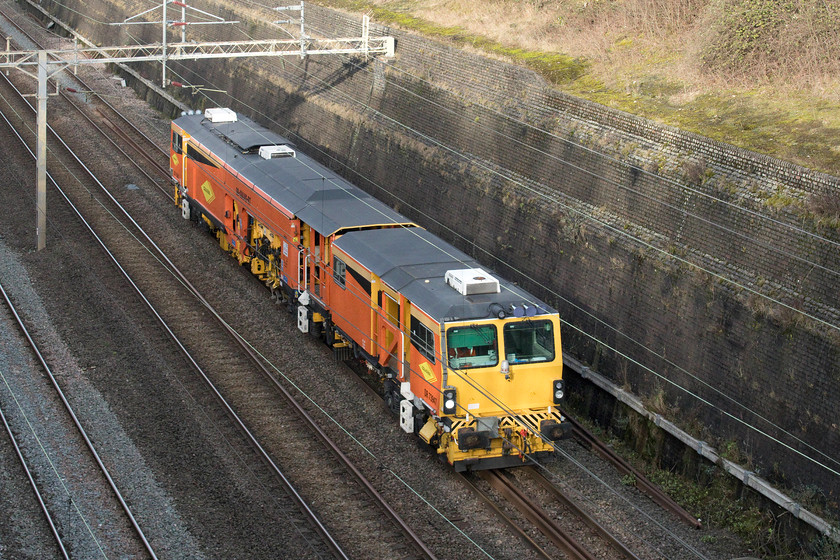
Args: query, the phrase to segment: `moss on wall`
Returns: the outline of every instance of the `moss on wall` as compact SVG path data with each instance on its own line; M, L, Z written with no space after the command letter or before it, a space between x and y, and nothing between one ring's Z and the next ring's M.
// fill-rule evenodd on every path
M171 71L181 81L227 92L198 94L187 100L197 109L216 104L239 110L287 135L304 151L505 276L557 307L565 321L564 349L639 395L660 398L667 412L710 441L737 441L761 474L788 485L818 484L836 508L840 486L826 470L758 434L759 429L806 453L840 448L836 409L840 391L837 272L840 268L839 231L813 212L812 200L823 200L840 190L839 180L555 93L532 71L483 58L407 34L397 33L397 60L388 62L341 57L172 64ZM355 18L315 7L308 9L307 20L323 33L347 37L359 27ZM117 21L142 9L134 4L100 0L84 5L99 21ZM119 39L114 28L97 25L55 4L52 8L101 43ZM155 80L160 70L148 66L145 73ZM257 35L269 32L253 23Z

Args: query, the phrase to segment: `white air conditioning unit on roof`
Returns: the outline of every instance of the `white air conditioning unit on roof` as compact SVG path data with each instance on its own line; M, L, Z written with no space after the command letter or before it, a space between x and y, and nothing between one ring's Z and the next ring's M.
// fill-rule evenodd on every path
M228 108L210 108L205 110L204 117L214 123L229 123L237 121L237 116L235 112Z
M483 270L478 268L472 269L452 270L445 272L445 281L454 289L465 296L471 295L500 293L500 288L499 281Z
M295 151L287 145L274 145L272 146L261 146L259 149L259 154L261 158L268 159L287 157L295 157Z

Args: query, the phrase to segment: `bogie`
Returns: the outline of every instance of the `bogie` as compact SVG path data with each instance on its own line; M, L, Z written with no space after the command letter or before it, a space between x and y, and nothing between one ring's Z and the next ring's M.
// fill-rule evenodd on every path
M232 119L216 123L213 116L187 115L173 121L171 154L172 176L179 182L174 198L184 218L198 222L216 236L220 247L244 265L270 289L271 299L296 316L299 330L325 342L337 359L359 359L381 380L384 400L405 431L416 435L458 470L518 464L526 455L552 451L554 435L565 435L564 420L557 407L564 395L558 314L528 292L483 270L478 263L293 148L286 139L231 111Z

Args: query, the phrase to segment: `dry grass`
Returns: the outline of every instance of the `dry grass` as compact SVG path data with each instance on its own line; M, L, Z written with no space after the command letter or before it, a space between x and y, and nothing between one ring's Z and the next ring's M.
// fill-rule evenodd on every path
M520 62L541 71L526 55L566 56L581 66L570 73L545 77L567 92L731 143L840 175L840 2L836 0L318 0L323 4L373 13L373 18L440 37L465 35L486 39L486 43L469 40L490 54L515 59L521 48Z
M719 87L721 78L731 85L733 77L748 85L776 82L788 83L795 88L809 87L819 96L831 96L834 101L840 101L840 4L835 0L411 0L368 0L365 4L410 15L441 26L461 28L470 33L487 37L502 44L543 52L560 52L575 57L584 56L595 64L616 69L628 62L637 64L669 65L673 78L699 82L697 86ZM360 4L356 1L332 0L331 4ZM673 62L684 63L675 68Z

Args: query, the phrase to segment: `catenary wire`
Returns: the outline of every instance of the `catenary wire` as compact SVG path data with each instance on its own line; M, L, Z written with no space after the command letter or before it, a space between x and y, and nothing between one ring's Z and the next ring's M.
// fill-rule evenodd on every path
M468 377L461 371L454 369L452 369L463 381L472 386L479 392L483 394L488 401L492 402L508 413L508 414L516 416L515 412L484 388L480 386L481 385ZM653 520L651 520L665 530L681 544L687 547L687 549L697 554L702 558L706 558L705 557L685 542L663 525ZM296 386L296 389L306 398L318 406L303 390ZM607 486L611 492L615 493L615 490L609 487L605 481L600 480L596 477L594 477L599 483L607 485ZM362 445L353 435L348 433L349 437L361 445ZM535 464L539 465L544 470L544 466L540 465L539 462L534 459ZM339 428L346 432L346 428L338 424ZM285 379L293 384L293 382L287 378ZM443 357L439 355L439 359L443 360ZM329 416L326 412L322 410L325 415ZM622 498L629 503L630 503L626 498ZM393 472L393 470L389 467L389 471ZM331 418L330 418L334 422L338 422ZM527 455L523 450L520 451ZM394 476L398 476L395 472ZM638 507L631 503L634 507ZM369 454L371 452L366 450ZM541 434L538 434L541 438ZM588 498L587 501L591 501Z
M840 272L782 250L775 248L769 244L761 242L752 237L738 232L674 205L662 201L602 176L543 151L535 150L540 154L557 160L567 165L592 176L612 183L631 192L652 200L669 208L719 228L733 235L747 239L766 249L777 252L785 256L825 271L831 274L840 275ZM763 294L733 280L707 270L698 265L662 249L654 247L624 231L612 228L614 232L627 236L684 263L689 266L711 274L740 288L745 289L758 296L763 297L790 310L822 323L832 328L839 328L834 325ZM657 176L657 178L693 193L733 207L756 217L770 221L780 226L793 229L799 233L813 237L821 241L840 246L839 243L768 216L692 188L687 185L680 184L670 178ZM601 157L623 165L628 165L603 152L599 152L540 128L513 118L487 106L482 105L483 108L507 119L545 134L574 146L588 151ZM472 159L457 150L450 149L432 138L395 120L390 118L361 101L353 100L369 110L373 111L381 116L423 138L429 140L467 160ZM508 176L498 171L487 169L520 186L551 202L560 202L526 186L512 175ZM450 112L454 111L390 81L393 85L442 109ZM496 130L491 130L494 134L527 147L525 143L518 139L503 134ZM606 224L591 216L560 203L568 209L581 214L587 219L592 219L602 225ZM409 75L414 79L429 82L394 66L390 65L395 71ZM250 39L254 39L243 30L236 29ZM95 23L104 24L104 22L85 16ZM247 2L263 8L270 9L265 6L254 2ZM350 63L362 70L367 70L354 62ZM72 9L59 2L55 3L72 11ZM653 174L641 168L640 173ZM274 27L283 28L273 24L268 24ZM329 83L324 85L333 88ZM335 90L348 97L345 93Z
M783 429L776 425L769 419L754 411L748 409L742 404L733 398L725 394L716 388L711 385L707 382L692 374L680 366L674 363L663 356L659 354L652 350L649 350L653 353L659 358L665 361L670 365L674 367L679 368L681 372L688 375L698 382L710 389L718 393L735 404L756 415L757 417L779 429L784 431ZM785 252L782 253L785 255L800 260L805 263L812 265L813 267L822 269L830 273L840 275L840 272L836 271L804 259L801 259L795 256ZM432 103L450 112L454 113L455 112L448 109L433 101L429 100L418 94L393 82L389 81L389 83L394 85L405 92L411 95L422 98L430 103ZM536 284L551 291L552 295L559 296L557 293L552 291L547 287L536 282L535 279L522 273L521 271L517 270L517 272L532 281ZM524 143L517 139L512 138L502 134L498 133L505 138L519 143L526 146ZM807 443L796 437L796 436L785 431L789 436L794 438L804 445L808 445ZM811 448L815 451L822 454L827 458L833 461L838 462L837 460L826 455L816 448ZM624 336L628 338L629 337L622 332L616 330L617 334ZM542 155L551 156L548 153L538 150ZM556 158L560 161L571 166L575 165L570 162L565 162ZM819 239L829 242L833 242L833 241L820 237ZM509 262L499 260L504 264L510 266ZM737 233L726 228L722 228L731 233ZM602 154L604 157L612 159L611 157L605 154ZM365 105L365 108L371 110L375 110L370 107ZM571 143L578 147L584 147L577 144ZM799 228L792 227L796 230L800 232ZM691 214L692 216L702 219L698 216ZM633 342L636 342L635 339L630 338ZM634 193L641 194L636 191L633 191ZM713 223L711 221L705 220L709 223ZM596 319L597 318L588 313L592 317ZM547 132L540 129L537 129L543 132ZM419 211L415 206L414 210ZM371 179L366 178L364 178L369 181ZM359 65L352 63L358 67ZM598 176L594 172L593 175ZM668 205L669 207L673 207L672 205ZM745 211L749 211L748 209L744 209ZM603 344L603 341L599 341L599 342ZM607 326L613 327L604 323ZM493 132L493 131L489 129L487 130ZM421 77L416 79L422 79ZM341 55L335 55L338 56L343 56ZM359 67L363 70L364 68ZM579 167L575 166L577 168L580 169ZM718 201L719 199L714 198ZM493 110L488 108L488 110ZM520 122L519 120L515 122ZM525 124L524 122L520 124ZM586 334L585 332L581 334ZM405 71L400 70L401 72Z
M340 94L346 96L382 118L395 125L404 128L422 139L432 143L462 159L470 162L491 174L498 175L512 182L524 190L540 198L559 205L570 211L596 223L620 236L629 238L633 241L667 257L681 262L691 269L702 271L719 280L761 298L766 299L797 314L808 318L831 329L840 331L840 326L792 306L739 282L659 247L607 222L537 190L512 176L508 176L491 166L456 149L446 145L429 136L398 121L380 112L363 102L354 99L339 90L335 90ZM553 294L559 298L558 294L521 271L516 270L522 275ZM333 88L330 84L323 84L328 87ZM383 188L385 192L391 192Z
M817 453L836 463L839 461L829 456L821 450L817 449L786 430L760 414L750 409L735 399L727 395L720 390L712 386L695 375L689 372L683 368L674 364L669 360L665 360L672 365L679 368L684 373L688 375L698 382L715 392L719 394L734 404L747 411L776 428L790 437L797 440L802 444L810 448ZM626 355L607 345L602 341L596 339L588 333L586 333L570 324L569 326L571 326L586 336L591 338L611 349L621 356L626 358ZM605 323L605 325L614 330L624 337L632 340L642 347L664 360L664 357L645 347L640 343L609 325ZM551 289L537 282L521 271L516 270L521 276L528 278L548 291L566 301L567 301ZM668 382L679 388L691 396L698 398L699 397L692 392L682 387L669 379ZM667 377L663 376L645 365L645 369L646 369L658 377L667 380ZM754 429L761 434L766 434L764 432L755 428L750 424L739 419L740 422ZM711 404L712 407L733 418L735 417L718 407ZM779 443L793 450L791 446L785 444L776 438L772 438L775 442ZM700 398L701 401L705 404L710 404L707 400ZM388 191L383 187L376 185L387 193ZM822 466L826 466L818 462L816 463ZM799 452L797 452L804 456L809 457ZM565 320L563 324L568 324ZM638 362L634 360L633 362L638 364ZM502 262L501 259L496 259ZM813 459L809 458L810 460L814 461ZM254 108L251 109L256 111Z
M396 478L400 478L400 481L404 484L406 483L403 481L402 480L396 473L393 474L396 476L398 477ZM393 471L392 470L392 472L393 472ZM415 491L415 493L416 493L416 492ZM450 521L450 523L451 523L451 522ZM457 528L457 527L456 526L456 528ZM465 534L465 536L466 536L466 535Z
M363 103L364 102L360 102L357 100L353 100L365 107L367 109L376 112L376 111L369 106ZM694 379L700 382L705 384L705 385L709 386L709 388L715 389L695 376L692 376ZM680 368L683 372L689 375L692 375L686 371L682 368ZM735 399L730 399L732 398L725 395L723 395L727 398L733 401L734 402L738 402L733 400ZM765 418L762 418L764 420L772 424L772 422ZM670 364L675 366L678 367L680 366L676 366L676 365L669 361ZM623 334L625 333L618 333L626 337L627 335ZM663 359L665 359L665 358L661 356L657 356ZM521 271L516 271L518 272L522 275ZM378 187L382 189L382 187L377 185ZM329 84L325 84L328 86L329 88ZM368 180L370 179L366 178L364 179ZM758 416L761 418L761 416L759 414ZM818 450L816 450L816 451L822 453ZM555 293L555 295L559 295L557 294ZM532 277L531 280L533 281ZM757 413L752 412L755 414ZM544 286L543 286L544 288L546 287ZM776 426L777 428L779 427L777 426ZM814 265L817 266L819 265ZM614 327L609 327L612 328ZM796 436L791 436L794 437Z
M347 431L337 420L332 417L308 395L299 387L294 384L291 379L282 374L278 368L265 357L261 355L262 359L266 361L273 369L279 373L303 395L322 411L327 417L344 431L367 452L375 457L358 439ZM444 516L441 512L432 506L433 510L444 518L454 529L460 533L472 544L486 556L491 559L493 557L452 521ZM106 209L106 210L114 219L122 227L142 246L151 254L180 282L181 282L167 266L147 247L142 242L134 233L129 231L127 226L120 221L118 217ZM430 502L420 494L417 490L413 488L389 466L388 470L404 485L413 493L420 497L422 500L431 506ZM232 329L232 327L213 311L217 318L224 323L227 327ZM247 344L256 351L256 349L246 340ZM96 198L97 204L103 204ZM384 464L381 460L377 459L380 464ZM76 181L82 182L76 177ZM237 336L242 336L237 333Z
M668 177L659 176L645 169L639 169L640 173L653 176L657 179L700 196L747 213L753 217L771 222L780 227L793 230L798 233L835 246L840 247L840 242L822 236L814 232L803 229L794 224L777 220L771 216L753 210L693 188ZM484 109L506 120L528 128L612 162L624 166L628 164L604 152L599 151L568 138L564 138L553 132L544 129L507 114L486 105L478 104ZM518 143L543 155L551 157L567 165L574 165L553 155L528 145L520 140L504 134L483 125L478 125L486 130L511 141ZM389 80L390 84L447 112L455 114L453 110ZM411 73L390 63L389 68L398 73L403 74L428 85L434 86L429 80ZM447 90L447 92L467 103L475 104L455 90ZM364 71L370 72L369 68L350 62ZM248 3L265 6L251 0L241 0ZM349 55L336 54L337 57L348 58ZM318 29L310 23L309 28ZM840 271L831 271L840 275ZM597 175L593 175L599 178L605 179Z
M200 405L193 395L183 384L180 379L175 379L177 383L194 404L198 405L198 409L217 431L222 440L226 442L228 446L244 467L261 486L263 486L261 479L253 470L245 459L223 432L219 426L210 418L206 409ZM172 274L172 271L167 268L167 264L161 261L159 257L132 232L128 226L121 221L119 217L106 207L93 191L89 190L85 184L67 168L63 162L58 158L65 170L69 172L75 181L86 190L90 195L117 224L121 227L142 247L156 260ZM66 245L68 241L62 229L48 216L48 223L56 227L50 228L57 232L61 243ZM308 545L312 547L309 536L303 533L296 524L292 524L293 528ZM78 262L78 254L74 251L70 252ZM25 125L30 132L35 134L29 125ZM61 192L53 180L52 184ZM0 99L6 100L1 93ZM17 112L16 116L21 117ZM34 155L30 150L30 155Z
M726 233L752 242L762 248L821 270L835 276L840 276L840 271L822 265L735 230L674 204L666 202L615 180L609 179L590 170L526 143L521 140L486 126L479 122L478 126L487 132L536 152L540 155L558 162L595 178L607 181L619 188L714 227ZM808 234L820 241L840 247L840 243L803 230L792 224L786 224L763 214L758 214L751 210L723 200L665 177L656 174L656 178L700 196L704 196L714 201L727 204L752 215L762 216L773 223L787 227L799 233ZM580 149L585 149L603 158L624 166L630 165L602 152L598 152L545 130L507 116L513 122L523 125ZM455 111L408 88L388 79L389 84L409 95L423 100L451 114L456 115ZM348 62L360 70L370 72L369 68L352 61ZM504 117L504 115L483 104L482 108ZM642 168L641 173L654 176ZM410 74L413 79L423 79ZM400 72L406 74L405 70L397 69ZM389 65L389 68L396 69L394 65ZM506 179L514 180L512 175Z
M833 470L825 465L823 465L814 459L809 457L801 452L797 451L789 445L783 442L777 438L775 438L758 429L742 420L738 419L732 415L716 406L704 399L700 398L701 402L710 406L714 409L716 409L734 419L736 419L740 422L754 430L763 435L767 435L774 441L796 452L802 456L834 472ZM789 436L799 441L803 444L832 461L837 462L836 459L833 459L823 452L804 442L803 441L767 419L763 417L759 414L745 407L739 403L735 400L721 392L715 388L710 386L706 383L703 383L711 388L726 398L744 408L753 414L765 421L769 423L776 428L785 433ZM686 392L690 395L699 398L692 392L680 386L666 377L656 372L647 366L643 366L647 370L655 375ZM571 326L586 336L592 336L587 333L585 333L579 329L571 325ZM703 381L689 373L696 381ZM624 354L613 349L619 355L626 357ZM637 361L633 360L634 363L641 365ZM528 277L525 275L519 271L522 275ZM387 192L387 189L382 188ZM598 341L601 342L603 345L603 341ZM329 87L329 84L325 84ZM623 333L619 333L625 336ZM564 324L566 323L564 320Z
M450 369L467 384L473 387L487 398L489 402L492 402L509 415L516 416L516 413L508 406L503 403L494 395L479 384L464 374L464 372L456 369ZM310 395L309 395L281 372L272 363L272 366L278 374L282 375L286 381L293 385L298 392L315 406L343 431L355 442L359 445L362 446L366 453L373 455L371 451L365 447L356 437L347 431L346 427L342 426L337 420L332 417L315 402ZM654 520L653 522L658 525L681 544L687 544L668 528ZM402 485L407 483L394 471L392 467L386 467L395 477L399 478ZM602 484L607 484L604 480L598 480L596 476L595 480ZM623 499L633 507L639 509L625 498ZM519 449L525 455L531 456L525 450ZM690 545L688 545L688 549L698 554ZM509 441L515 449L519 448L514 443ZM543 437L540 433L532 432L539 437ZM532 457L533 462L539 465L538 461ZM447 518L445 518L448 523L453 523ZM615 490L608 487L611 492L615 492ZM438 356L439 359L443 360L443 356ZM417 493L412 487L412 492ZM705 558L701 553L700 558ZM463 409L463 405L458 405ZM546 467L540 465L543 469ZM420 373L416 371L414 373ZM588 499L586 501L592 501Z

